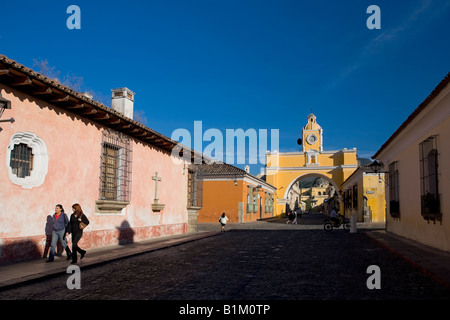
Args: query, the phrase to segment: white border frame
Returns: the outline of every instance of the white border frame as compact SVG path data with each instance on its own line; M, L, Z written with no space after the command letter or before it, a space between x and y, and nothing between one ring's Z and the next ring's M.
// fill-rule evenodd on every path
M43 184L48 171L49 156L45 142L35 134L31 132L20 132L13 135L7 148L6 157L6 164L8 171L8 175L12 183L20 186L25 189L32 189L33 187L37 187ZM33 157L33 168L29 176L22 178L17 177L17 175L12 172L12 168L10 167L11 153L15 145L19 144L21 143L25 144L32 149Z

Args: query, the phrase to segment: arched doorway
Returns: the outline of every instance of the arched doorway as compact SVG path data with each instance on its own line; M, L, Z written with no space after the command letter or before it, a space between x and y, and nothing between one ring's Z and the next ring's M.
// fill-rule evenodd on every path
M333 208L340 208L340 198L339 187L331 178L319 173L307 173L299 176L292 180L290 184L287 187L284 196L287 213L290 209L298 211L300 210L304 213L315 211L321 212L329 214Z
M265 173L267 182L276 188L276 197L275 216L283 216L286 212L286 204L290 202L287 198L292 187L297 180L303 177L316 174L327 180L337 193L335 205L343 212L343 202L339 200L339 192L341 184L358 168L357 152L356 148L349 149L345 148L338 150L328 151L323 148L324 137L322 127L317 123L315 114L310 114L307 118L307 123L302 129L302 138L299 140L302 147L300 151L291 152L280 152L276 150L272 152L266 152L266 164Z

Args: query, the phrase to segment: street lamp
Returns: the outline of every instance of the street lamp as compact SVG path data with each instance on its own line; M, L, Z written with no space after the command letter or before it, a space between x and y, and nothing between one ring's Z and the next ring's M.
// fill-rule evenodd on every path
M367 166L372 169L373 172L378 174L379 178L379 182L381 183L382 182L381 173L385 173L381 171L384 166L385 165L381 162L375 159L372 163Z
M11 101L2 97L0 93L0 117L1 117L5 109L11 109ZM9 122L13 123L15 121L14 118L9 118L11 119L0 120L0 122Z
M384 166L385 165L381 162L377 160L374 160L369 166L368 164L369 169L370 167L374 173L378 173L378 175L381 171L381 170Z

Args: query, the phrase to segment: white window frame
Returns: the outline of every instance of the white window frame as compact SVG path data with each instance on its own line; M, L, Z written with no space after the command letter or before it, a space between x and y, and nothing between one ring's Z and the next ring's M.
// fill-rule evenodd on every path
M43 184L48 171L49 156L45 142L35 134L31 132L18 132L13 135L7 148L6 157L6 165L8 169L8 175L11 182L25 189L32 189L33 187L37 187ZM23 178L17 177L17 175L13 173L10 165L11 157L11 153L15 146L22 143L32 149L33 159L33 166L29 176Z
M311 149L305 152L306 154L307 159L306 160L306 166L319 166L318 158L319 154L319 153L317 150ZM312 162L312 159L314 159L314 162Z

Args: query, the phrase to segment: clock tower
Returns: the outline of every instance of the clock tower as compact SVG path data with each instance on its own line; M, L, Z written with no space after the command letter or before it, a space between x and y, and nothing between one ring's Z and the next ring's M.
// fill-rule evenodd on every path
M344 200L343 196L340 192L344 181L349 178L358 167L357 152L357 148L324 151L323 144L323 131L322 127L318 125L315 115L311 112L307 117L307 123L301 128L302 132L297 142L301 148L296 152L291 151L287 152L279 152L278 150L271 152L266 152L266 166L265 170L266 182L277 188L276 199L276 215L280 216L284 216L287 210L296 206L296 199L299 207L302 200L302 193L307 190L300 188L299 181L305 178L312 178L314 177L324 179L328 182L328 188L324 191L320 189L321 195L317 189L317 196L312 197L314 190L311 189L311 197L309 197L311 206L319 205L322 200L327 199L323 207L323 211L329 214L332 208L338 208L344 213Z
M307 124L303 127L302 132L302 151L305 152L312 149L321 152L323 151L323 129L317 124L315 115L311 113L307 118Z

